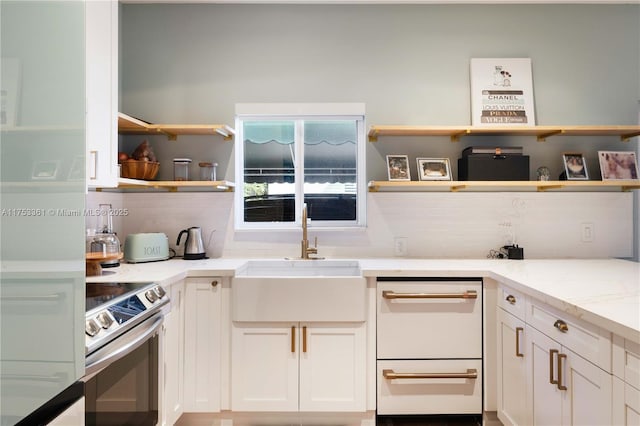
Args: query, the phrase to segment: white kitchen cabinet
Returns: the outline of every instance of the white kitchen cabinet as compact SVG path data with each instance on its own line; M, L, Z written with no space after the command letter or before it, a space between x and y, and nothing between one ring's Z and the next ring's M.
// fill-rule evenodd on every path
M498 384L497 395L497 416L504 425L527 425L531 424L528 405L527 390L526 362L529 356L525 351L525 343L524 339L525 325L524 320L508 313L502 309L498 309L497 316L497 380Z
M612 378L610 374L531 326L527 325L525 331L526 353L530 355L527 363L528 385L531 392L532 413L531 424L536 425L610 425L612 421Z
M118 2L109 0L94 0L85 2L86 64L86 180L89 187L117 187L119 178L117 158L118 142L117 112L118 106Z
M613 420L612 425L621 426L640 426L640 390L639 390L617 377L613 377Z
M498 417L504 425L612 425L612 349L610 333L532 298L528 298L506 286L501 286L498 292L497 333Z
M250 411L353 412L366 410L366 323L260 323L234 322L232 326L232 395L231 406L233 411Z
M613 339L613 423L614 425L635 426L640 426L640 344L625 339L616 335Z
M221 296L222 278L208 277L186 278L185 289L185 329L184 340L185 344L184 363L184 412L219 412L221 405Z
M170 311L165 314L163 328L163 361L162 380L159 385L163 390L160 425L167 426L173 425L183 412L184 392L184 385L183 381L184 371L184 313L185 293L184 281L181 280L169 286L170 306Z

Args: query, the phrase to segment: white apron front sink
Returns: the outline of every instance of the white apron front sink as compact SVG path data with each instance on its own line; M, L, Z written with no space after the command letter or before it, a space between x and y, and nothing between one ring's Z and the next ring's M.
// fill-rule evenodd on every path
M313 260L267 260L263 261L249 261L238 270L232 281L232 321L309 321L325 321L358 322L365 321L366 281L360 274L360 269L357 261Z

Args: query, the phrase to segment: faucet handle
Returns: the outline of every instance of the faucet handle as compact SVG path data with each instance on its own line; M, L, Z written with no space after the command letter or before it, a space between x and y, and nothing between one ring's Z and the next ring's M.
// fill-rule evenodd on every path
M314 241L314 247L317 248L318 244L318 238L319 237L315 236Z

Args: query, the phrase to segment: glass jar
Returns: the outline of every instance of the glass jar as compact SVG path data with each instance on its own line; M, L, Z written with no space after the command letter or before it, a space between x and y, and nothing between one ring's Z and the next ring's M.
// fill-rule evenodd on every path
M189 168L192 160L187 158L176 158L173 160L174 166L174 181L189 181Z
M219 163L206 162L199 162L200 172L200 181L217 181L216 170Z

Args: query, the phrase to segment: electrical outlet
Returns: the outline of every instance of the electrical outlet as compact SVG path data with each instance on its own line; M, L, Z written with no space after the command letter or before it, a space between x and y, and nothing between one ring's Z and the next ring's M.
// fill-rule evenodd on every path
M406 237L395 237L394 240L394 255L397 256L407 256L408 250L408 238Z
M593 242L594 236L594 224L592 223L581 223L581 241L584 242Z

